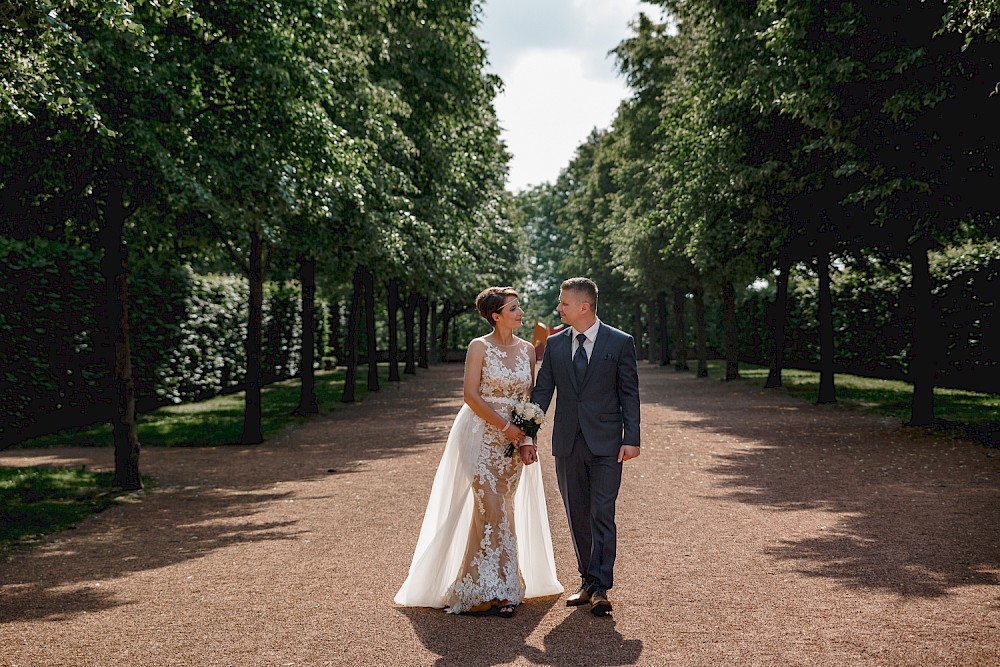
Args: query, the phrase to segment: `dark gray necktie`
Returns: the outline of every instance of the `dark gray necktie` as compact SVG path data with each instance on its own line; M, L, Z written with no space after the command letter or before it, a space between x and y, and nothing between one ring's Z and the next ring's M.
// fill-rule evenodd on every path
M588 365L588 361L587 354L584 347L584 342L587 336L583 333L579 333L576 337L579 343L577 350L573 358L573 365L578 385L582 385Z

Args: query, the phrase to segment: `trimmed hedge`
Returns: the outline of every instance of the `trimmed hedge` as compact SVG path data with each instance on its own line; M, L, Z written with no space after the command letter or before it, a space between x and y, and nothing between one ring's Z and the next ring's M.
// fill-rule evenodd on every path
M43 240L24 242L0 238L0 263L4 277L0 290L0 448L26 438L106 419L111 411L107 333L101 330L104 289L97 253ZM199 400L240 386L245 375L245 339L247 323L247 280L238 276L197 276L189 266L170 267L141 259L133 260L130 287L130 318L134 374L140 411L162 404ZM301 330L299 292L295 284L266 284L265 289L263 363L265 382L296 376L299 372ZM329 329L326 303L317 302L317 362L325 355Z
M834 363L838 371L889 379L908 380L909 346L916 326L922 335L935 336L935 383L940 386L996 393L1000 392L1000 346L986 334L994 323L994 314L1000 292L1000 246L991 243L953 248L932 255L933 301L938 317L913 312L907 264L872 261L835 270L831 287L835 336ZM817 314L818 282L813 274L800 269L791 275L786 326L785 364L790 367L818 368L820 351ZM773 287L760 291L748 291L742 299L739 312L741 356L750 362L768 364L774 340L766 316L774 297ZM916 321L917 314L926 319Z
M98 329L98 306L104 286L92 252L41 240L27 244L0 238L0 264L3 276L0 289L0 444L13 443L22 429L35 436L45 424L70 420L83 422L110 410L105 376L110 362L100 357L102 333Z

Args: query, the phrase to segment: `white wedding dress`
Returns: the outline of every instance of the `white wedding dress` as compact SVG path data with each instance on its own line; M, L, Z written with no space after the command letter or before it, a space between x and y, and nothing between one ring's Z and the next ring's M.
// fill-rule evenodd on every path
M461 613L490 600L507 601L518 605L523 599L559 594L564 590L557 580L539 462L525 467L518 456L505 456L507 441L500 431L475 414L467 405L463 405L453 424L436 474L409 573L394 599L399 605L444 608L451 613ZM530 389L532 382L529 356L530 346L518 343L504 349L486 342L480 393L502 416Z

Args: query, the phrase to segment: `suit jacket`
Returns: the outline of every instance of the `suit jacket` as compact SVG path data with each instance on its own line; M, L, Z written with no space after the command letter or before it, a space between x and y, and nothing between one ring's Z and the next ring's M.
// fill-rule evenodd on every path
M568 327L547 339L542 363L531 397L532 401L547 411L555 390L559 392L552 433L553 451L554 456L568 456L572 451L577 432L582 433L590 450L598 456L617 456L622 444L640 446L640 409L635 345L632 336L601 322L583 383L577 384L572 362L572 329Z

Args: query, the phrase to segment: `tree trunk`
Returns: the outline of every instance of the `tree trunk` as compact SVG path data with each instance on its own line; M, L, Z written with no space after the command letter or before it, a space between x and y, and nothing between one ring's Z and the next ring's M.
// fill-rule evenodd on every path
M787 296L791 261L783 252L779 260L779 273L777 277L775 301L771 305L770 320L773 338L773 345L770 363L769 374L764 386L766 388L777 388L782 386L782 374L786 318L787 320Z
M418 355L418 367L428 369L428 355L427 348L428 326L428 320L429 312L428 301L426 297L420 296L418 300L419 308L419 332Z
M330 318L329 347L331 353L334 359L334 363L338 365L341 364L344 357L344 352L342 340L341 320L342 312L342 306L339 302L332 304Z
M401 381L398 362L399 353L398 344L398 321L399 299L399 287L398 280L394 278L388 283L388 348L389 382L397 382Z
M128 249L123 239L124 225L128 212L124 202L124 193L121 184L113 183L108 189L101 232L103 251L101 268L105 281L109 339L113 361L113 383L114 409L112 416L115 468L112 485L127 490L136 490L142 488L139 466L140 444L138 439L135 400L135 388L131 360L128 302Z
M932 286L929 268L928 253L931 244L922 238L910 247L914 322L925 322L924 327L918 327L915 323L912 329L912 342L909 362L910 374L913 384L913 393L911 401L911 417L908 424L912 426L931 424L935 422L933 389L934 373L933 351L938 329L939 316L934 310L931 291Z
M451 306L450 301L446 300L443 306L441 328L440 359L443 363L447 361L447 354L449 347L449 339L451 315Z
M418 304L418 294L411 293L406 304L404 306L404 323L406 342L406 346L404 374L415 374L415 315Z
M733 284L730 280L726 280L723 285L722 291L724 306L725 336L726 342L726 363L725 380L730 381L739 378L738 355L738 335L736 317L735 289Z
M353 294L347 322L347 327L344 352L346 369L344 389L342 395L342 402L350 403L355 401L357 368L358 364L358 348L360 315L363 292L363 282L360 266L355 271L353 282Z
M668 319L665 292L661 291L656 295L657 305L657 316L659 337L658 338L658 354L660 365L668 365L670 360L670 356L668 329Z
M647 348L648 352L647 361L651 364L656 364L659 360L659 333L656 320L656 310L654 302L647 302L646 306L647 318L648 340Z
M675 287L673 290L673 307L675 334L675 351L674 353L676 370L688 370L687 355L688 344L686 338L686 324L684 314L686 302L686 290ZM665 302L665 294L663 298Z
M366 333L368 356L368 363L367 388L369 392L380 391L380 386L378 376L378 349L376 325L374 284L373 276L367 267L363 267L362 274L364 281L364 299L366 319Z
M834 332L830 268L831 258L829 249L822 249L817 256L817 269L819 277L818 310L820 349L820 379L817 403L821 404L837 402L834 375Z
M301 302L301 314L302 322L300 367L301 379L300 401L298 407L294 410L294 414L299 415L314 414L319 412L316 390L315 373L315 295L316 291L315 260L303 259L300 262Z
M438 328L439 324L438 315L438 305L436 301L430 302L430 327L429 350L429 357L436 364L440 359L438 347Z
M697 371L697 377L708 377L706 332L705 325L704 292L704 288L699 285L693 290L696 322L696 342L698 362Z
M247 366L245 384L245 410L243 428L239 441L242 444L256 444L263 442L262 427L262 358L263 302L263 241L259 232L255 229L251 234L251 248L249 269L249 306L247 335L245 345Z
M638 358L642 359L643 349L643 332L642 307L640 303L636 302L633 307L633 337L635 342Z

